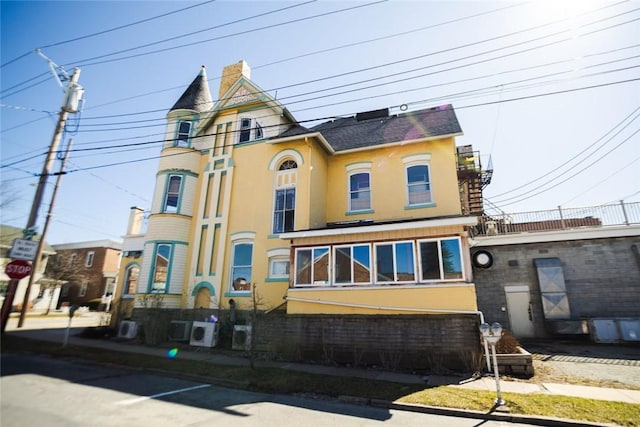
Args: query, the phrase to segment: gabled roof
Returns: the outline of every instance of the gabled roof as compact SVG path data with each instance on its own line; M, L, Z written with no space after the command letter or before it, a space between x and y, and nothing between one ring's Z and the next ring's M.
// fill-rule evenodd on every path
M400 142L459 135L462 131L452 106L447 105L391 116L386 115L383 110L367 113L362 113L352 117L337 119L312 127L311 132L320 132L336 152L358 149ZM293 128L286 132L300 132L304 129Z
M204 66L202 66L200 73L193 81L171 109L170 111L181 109L193 110L199 113L209 110L212 107L213 103Z

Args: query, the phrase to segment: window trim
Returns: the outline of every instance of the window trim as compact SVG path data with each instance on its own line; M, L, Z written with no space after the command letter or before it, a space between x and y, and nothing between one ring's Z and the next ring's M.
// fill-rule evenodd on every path
M238 118L238 136L237 140L238 144L242 144L250 142L259 140L264 138L264 133L263 129L258 120L252 117L245 116ZM243 125L247 120L248 122L247 126ZM246 134L246 139L243 138Z
M418 252L418 279L420 283L447 282L452 282L465 280L466 274L463 255L461 236L451 236L449 237L444 237L420 239L416 240L416 248ZM425 279L424 276L422 261L422 252L421 243L424 242L437 242L439 270L440 276L438 279ZM457 254L461 271L460 270L461 277L457 278L445 278L444 261L442 254L442 242L449 240L453 240L457 241L458 247L458 252Z
M176 132L173 147L191 147L191 134L193 127L193 123L188 120L178 120L176 128ZM186 134L186 138L182 137L185 133L181 131L181 126L186 123L189 127Z
M348 173L348 178L347 201L348 213L358 213L371 212L373 203L372 198L372 175L369 170L359 170ZM352 195L355 194L366 193L364 192L368 192L368 207L359 209L353 209L353 199ZM352 179L358 175L366 175L368 179L368 186L366 190L359 190L361 189L353 190L352 187Z
M323 287L332 286L331 267L332 260L331 259L331 246L314 246L312 247L301 247L295 249L294 263L295 267L294 282L294 287L303 288ZM311 251L310 268L311 268L310 275L310 283L298 284L298 271L299 253L303 251ZM320 282L314 280L315 263L314 252L317 250L326 250L327 262L327 281Z
M89 284L87 279L82 279L80 285L77 296L80 298L82 298L86 296L86 293L88 289L88 284Z
M415 240L393 240L395 241L381 242L374 242L373 246L374 266L374 283L378 284L393 285L411 283L417 283L416 248ZM398 280L398 279L397 246L401 244L405 244L407 243L411 245L411 249L410 253L412 257L413 280ZM379 272L378 269L378 247L389 246L389 244L392 248L392 256L394 280L390 281L383 281L378 279Z
M183 190L184 188L184 182L185 176L181 174L166 174L167 178L165 184L165 188L161 213L180 213L180 208ZM171 183L173 178L178 178L180 181L178 190L175 195L176 201L175 211L170 211L167 209L169 200Z
M123 298L124 297L136 295L139 284L140 272L140 267L138 263L130 263L125 269L125 273L123 278L122 293ZM131 273L134 268L137 268L138 270L136 281L136 285L133 290L133 292L129 292L130 288L131 277Z
M89 251L86 256L85 263L85 267L89 268L93 266L93 264L95 256L95 251Z
M253 239L239 238L231 241L230 271L228 282L228 292L236 294L246 294L251 292L251 284L253 280L253 273L254 251L255 245ZM251 255L250 264L246 265L235 265L236 252L236 248L241 245L251 245ZM234 278L236 270L241 268L249 270L249 278L242 277ZM244 286L248 286L248 289L234 289L234 281L241 278L245 280Z
M172 260L174 252L174 244L166 242L157 242L154 247L153 254L152 263L148 280L148 293L166 294L169 293L169 289L171 280ZM157 263L158 251L161 246L166 246L170 249L167 258L167 267L166 276L163 289L156 288L154 284L157 273Z

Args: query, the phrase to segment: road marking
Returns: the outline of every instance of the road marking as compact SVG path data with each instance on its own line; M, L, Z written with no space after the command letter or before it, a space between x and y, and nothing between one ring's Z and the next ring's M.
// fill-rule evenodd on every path
M203 388L210 387L210 384L204 384L202 385L180 389L148 396L144 396L132 399L123 400L115 403L121 405L130 405L134 404L148 400L157 398L169 395L176 394L189 391Z

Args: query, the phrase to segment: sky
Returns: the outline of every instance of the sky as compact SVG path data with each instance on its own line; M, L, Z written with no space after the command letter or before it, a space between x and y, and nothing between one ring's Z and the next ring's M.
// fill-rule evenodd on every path
M22 228L26 225L62 104L63 92L49 66L59 66L68 77L79 68L79 84L85 89L82 112L70 115L59 148L60 159L72 141L65 169L53 198L57 176L47 179L35 227L41 232L50 213L46 242L52 244L123 238L132 206L150 209L166 114L205 64L214 100L223 67L244 59L251 68L251 80L282 102L303 125L311 126L329 118L389 107L391 115L452 103L464 134L455 144L474 146L485 168L492 166L494 176L484 192L487 206L497 212L516 213L640 201L640 1L375 1L56 1L1 1L0 6L0 144L1 223ZM50 172L59 172L61 160L55 160Z

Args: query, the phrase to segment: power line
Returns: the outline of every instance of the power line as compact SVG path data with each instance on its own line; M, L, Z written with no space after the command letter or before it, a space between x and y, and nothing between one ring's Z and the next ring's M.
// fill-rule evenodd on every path
M216 1L214 0L209 0L204 2L182 8L177 10L152 17L108 29L62 41L42 46L39 48L42 49L57 46L97 36L144 23L194 8ZM33 52L29 51L12 60L6 62L0 65L1 68L27 56Z

